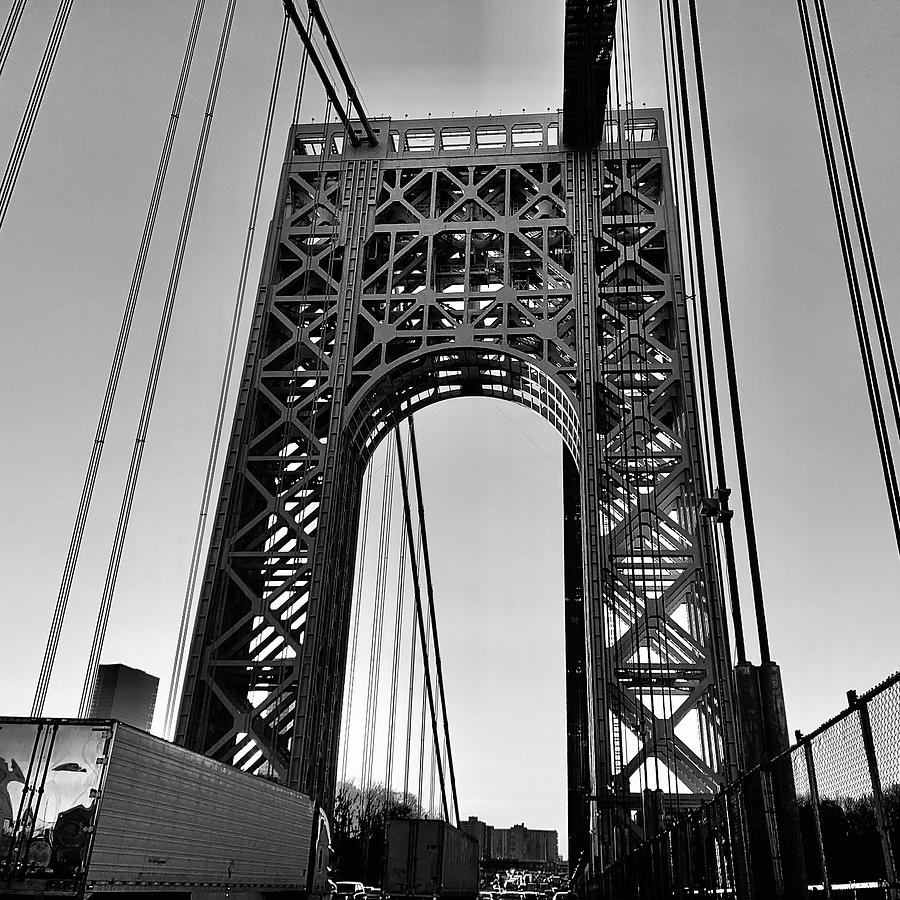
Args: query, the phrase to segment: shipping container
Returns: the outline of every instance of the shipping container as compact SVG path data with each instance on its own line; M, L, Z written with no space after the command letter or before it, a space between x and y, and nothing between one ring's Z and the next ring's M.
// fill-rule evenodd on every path
M397 897L410 897L475 898L478 892L478 842L474 837L440 820L389 820L386 827L384 854L384 878L382 887L386 894Z
M80 897L96 892L254 892L281 891L293 894L327 893L328 824L309 797L115 721L0 718L0 893L42 893Z

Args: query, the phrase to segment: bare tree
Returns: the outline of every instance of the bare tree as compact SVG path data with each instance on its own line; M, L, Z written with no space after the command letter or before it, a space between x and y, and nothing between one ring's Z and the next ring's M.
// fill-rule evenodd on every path
M380 884L385 826L388 819L402 819L425 818L425 813L414 794L387 790L382 783L371 784L362 791L352 780L338 784L332 815L332 838L338 877Z

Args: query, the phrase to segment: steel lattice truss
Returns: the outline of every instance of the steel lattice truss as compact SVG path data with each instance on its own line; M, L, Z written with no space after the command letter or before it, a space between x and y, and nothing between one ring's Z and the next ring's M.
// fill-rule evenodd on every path
M567 619L567 647L570 792L590 821L570 824L574 844L586 844L588 824L599 840L595 852L614 852L641 822L645 788L660 788L670 804L711 792L733 762L727 643L707 520L698 517L701 466L686 310L680 287L678 241L664 146L659 141L661 113L645 111L641 122L616 118L602 151L568 152L558 146L555 116L379 123L380 146L341 151L340 131L307 125L293 131L269 242L194 636L179 723L179 741L252 772L271 775L328 802L334 785L362 475L377 442L405 415L447 397L488 394L534 408L560 431L578 490L566 498L567 514L580 534L581 584L567 584Z

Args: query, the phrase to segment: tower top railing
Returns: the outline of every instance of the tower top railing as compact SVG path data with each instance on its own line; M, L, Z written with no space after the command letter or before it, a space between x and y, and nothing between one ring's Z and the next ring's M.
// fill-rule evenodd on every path
M346 141L344 127L339 123L307 123L294 126L294 157L350 155L355 158L436 157L549 153L561 153L567 148L561 143L562 116L560 111L539 113L397 120L386 117L371 120L372 128L378 138L378 145L353 147ZM662 109L622 109L606 117L602 147L658 144L664 134Z

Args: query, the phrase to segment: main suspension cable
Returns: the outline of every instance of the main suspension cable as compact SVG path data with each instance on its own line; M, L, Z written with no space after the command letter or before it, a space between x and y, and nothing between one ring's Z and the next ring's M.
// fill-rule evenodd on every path
M97 427L92 451L86 473L55 608L33 702L31 715L37 717L42 715L79 555L107 431L136 307L147 257L155 226L156 220L192 63L203 12L205 0L197 0L173 103L135 265Z
M59 5L32 88L13 146L0 187L0 229L2 227L27 150L65 30L75 0L61 0ZM12 12L6 25L9 26L12 16ZM12 33L9 38L11 45Z
M159 379L183 262L197 195L235 11L236 0L229 0L220 37L205 113L184 208L154 352L145 392L141 413L112 548L79 708L81 717L86 715L90 704L105 635L142 458Z
M217 408L189 569L166 707L164 734L170 738L181 679L189 627L207 522L226 411L230 397L232 377L236 355L238 334L244 310L250 260L253 248L261 194L269 151L275 111L277 104L289 25L289 21L285 15L278 49L252 198L248 224L235 299Z
M308 67L309 57L309 53L307 47L303 45L301 53L301 59L293 109L292 124L294 125L298 124L302 103ZM310 12L307 22L307 32L311 28L312 16Z

